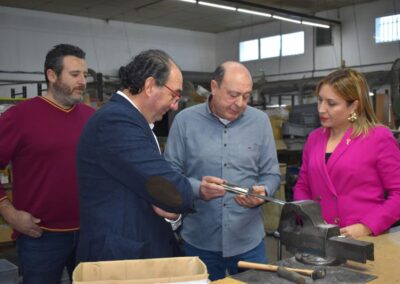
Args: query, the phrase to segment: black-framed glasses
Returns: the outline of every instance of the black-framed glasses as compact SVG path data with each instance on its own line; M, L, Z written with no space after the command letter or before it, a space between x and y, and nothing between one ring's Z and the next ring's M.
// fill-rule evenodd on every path
M174 103L176 103L180 100L181 96L180 92L174 90L169 87L165 84L163 86L165 87L170 91L174 101Z

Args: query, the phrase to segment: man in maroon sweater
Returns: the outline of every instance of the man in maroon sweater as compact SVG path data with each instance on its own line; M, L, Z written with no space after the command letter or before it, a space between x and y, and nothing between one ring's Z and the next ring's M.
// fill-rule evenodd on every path
M44 71L49 91L44 96L26 100L11 108L0 116L0 168L5 168L11 161L13 176L12 191L13 199L11 204L0 183L0 213L10 226L14 229L13 238L16 239L20 273L23 277L23 283L59 283L64 266L71 274L75 263L75 253L79 231L79 217L76 169L76 147L82 128L95 110L81 103L83 93L86 87L87 68L85 60L85 53L78 47L66 44L59 44L48 52L44 66Z

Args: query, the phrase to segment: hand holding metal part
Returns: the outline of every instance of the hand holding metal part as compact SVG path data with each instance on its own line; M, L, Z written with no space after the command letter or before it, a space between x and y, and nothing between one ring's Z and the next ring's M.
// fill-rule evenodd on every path
M254 196L249 195L237 194L234 198L235 202L239 205L243 207L250 208L254 208L259 206L265 203L265 200ZM252 189L252 193L259 195L265 196L266 195L266 191L264 186L253 186Z
M238 194L246 195L259 198L265 200L263 201L268 201L273 202L277 204L282 205L286 204L286 202L281 200L264 195L258 194L254 192L252 188L246 188L235 185L228 182L224 182L222 185L226 191Z
M199 194L201 199L206 201L223 196L225 194L225 190L221 187L221 184L225 181L222 179L217 177L211 176L204 176L201 181L200 187L199 190Z

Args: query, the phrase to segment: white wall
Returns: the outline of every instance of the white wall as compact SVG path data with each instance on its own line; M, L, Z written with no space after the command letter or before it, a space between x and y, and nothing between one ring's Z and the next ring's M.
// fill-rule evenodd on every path
M19 9L0 7L0 71L21 71L30 72L37 71L42 72L45 55L50 48L59 43L70 43L80 46L87 54L88 67L104 74L115 75L120 66L125 65L133 56L146 49L153 48L163 49L173 57L183 70L190 71L210 72L214 70L216 59L215 49L216 35L210 33L194 32L185 30L127 23L116 21L105 22L101 20ZM44 79L43 75L15 75L1 72L0 79L9 79L40 80ZM0 88L0 97L8 97L10 86ZM28 89L28 93L36 95L36 87L32 85Z
M375 30L375 18L399 13L400 7L400 0L381 0L320 13L315 16L341 21L342 39L342 46L343 54L341 55L340 27L333 27L333 39L334 45L315 48L315 56L313 56L314 35L311 27L284 22L276 22L218 34L217 41L217 61L232 60L238 60L238 46L240 41L286 33L304 30L305 34L305 53L301 55L254 61L245 63L255 77L262 75L260 70L264 70L268 80L273 81L315 76L321 76L326 74L330 71L317 72L320 70L340 67L341 56L348 67L373 64L374 66L358 68L362 72L381 70L390 70L391 65L382 63L392 62L400 56L400 47L399 42L391 43L375 44L374 36ZM315 72L302 72L300 71L314 71Z

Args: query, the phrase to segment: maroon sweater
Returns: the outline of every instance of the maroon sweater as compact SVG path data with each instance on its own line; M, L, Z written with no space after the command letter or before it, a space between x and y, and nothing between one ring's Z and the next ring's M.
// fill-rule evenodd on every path
M41 220L39 226L46 230L58 231L79 230L79 213L76 168L76 146L83 127L95 110L83 104L79 104L68 110L63 110L48 100L42 97L37 97L20 103L8 110L0 116L0 168L4 168L10 161L12 166L12 202L17 209L26 211ZM0 201L6 198L2 185L0 183ZM18 236L14 232L14 237Z

